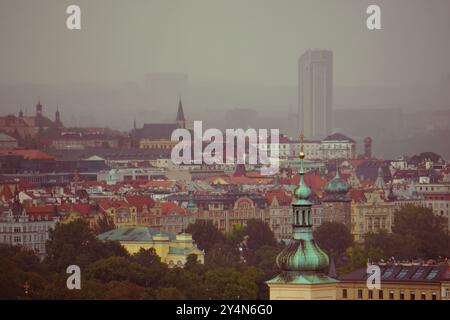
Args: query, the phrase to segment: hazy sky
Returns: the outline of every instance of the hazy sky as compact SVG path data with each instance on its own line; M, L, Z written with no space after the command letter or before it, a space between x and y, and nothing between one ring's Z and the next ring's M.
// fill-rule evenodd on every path
M271 85L295 85L297 81L297 58L307 48L328 48L334 51L335 85L419 85L436 83L446 74L450 73L450 1L446 0L187 0L38 0L0 0L0 83L66 83L79 82L104 83L130 81L141 81L147 72L186 72L192 83L212 83ZM382 8L382 31L368 31L365 24L366 16L365 10L369 4L379 4ZM66 6L77 3L82 8L82 31L70 31L66 29Z

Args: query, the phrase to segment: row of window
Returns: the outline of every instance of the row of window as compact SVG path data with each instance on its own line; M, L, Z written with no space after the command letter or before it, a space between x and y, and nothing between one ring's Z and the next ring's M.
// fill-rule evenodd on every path
M0 231L2 231L4 233L10 233L15 232L13 233L31 232L48 231L50 228L50 226L46 225L37 225L39 226L33 225L35 226L23 226L23 230L22 227L14 227L8 226L10 227L4 226L0 229Z
M30 235L17 236L11 237L13 236L8 236L4 235L3 238L3 243L11 243L12 241L17 244L22 242L22 239L24 243L31 242L32 242L32 236ZM33 237L33 241L35 242L39 240L41 241L41 242L49 238L48 234L43 235L43 234L38 235L34 234ZM1 237L0 239L1 241Z
M382 300L386 299L393 300L395 299L395 290L367 290L367 297L369 300L376 299ZM423 300L428 300L426 292L421 291L419 296L416 293L416 291L412 291L406 292L406 294L404 290L399 290L398 296L399 300L407 300L405 299L414 300L418 299ZM364 299L364 289L358 289L357 294L357 299ZM348 299L348 289L342 289L342 299ZM437 300L437 293L432 291L431 296L431 300Z

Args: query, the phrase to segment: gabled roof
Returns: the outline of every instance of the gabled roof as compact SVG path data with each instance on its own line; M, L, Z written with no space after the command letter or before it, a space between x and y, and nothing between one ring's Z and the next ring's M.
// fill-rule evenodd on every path
M268 204L271 205L276 197L277 200L279 205L284 206L288 206L291 204L292 200L292 195L287 192L284 190L271 190L266 193L266 199Z
M128 203L132 206L136 207L138 210L142 210L142 209L145 205L148 208L154 207L155 203L155 202L150 196L142 195L136 195L132 196L128 196L125 198Z
M340 133L335 133L333 134L328 136L324 139L321 141L349 141L353 143L355 142L354 140Z
M177 205L175 202L169 202L163 201L165 202L160 202L162 213L163 215L167 215L175 213L183 215L184 214L186 214L186 210Z
M18 140L2 132L0 132L0 141L3 142L15 142Z

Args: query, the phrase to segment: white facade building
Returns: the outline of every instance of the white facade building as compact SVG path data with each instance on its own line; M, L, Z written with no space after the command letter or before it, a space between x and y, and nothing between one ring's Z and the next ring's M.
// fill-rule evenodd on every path
M49 237L49 231L54 228L56 221L50 214L29 216L24 208L17 202L15 202L10 209L3 213L0 217L0 243L12 245L18 245L34 251L42 258L45 256L46 252L45 244Z
M356 159L356 142L352 139L344 135L339 133L334 134L329 136L322 140L321 143L322 154L323 160L342 159Z

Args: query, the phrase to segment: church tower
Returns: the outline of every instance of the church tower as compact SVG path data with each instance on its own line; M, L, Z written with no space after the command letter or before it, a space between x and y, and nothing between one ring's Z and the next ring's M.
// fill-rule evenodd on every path
M57 127L61 127L62 125L61 119L60 118L60 114L59 107L58 105L55 113L55 124Z
M42 105L39 99L37 106L36 104L36 116L37 118L42 117L43 106Z
M277 277L266 282L269 287L271 300L336 300L336 285L337 281L324 273L329 265L329 259L326 253L322 251L314 241L312 228L313 224L312 219L312 204L309 199L312 190L305 184L304 177L304 161L305 155L302 145L302 150L299 155L300 159L300 181L298 186L294 192L294 199L292 203L293 223L293 232L291 241L277 257L276 262L281 272Z
M181 128L185 129L186 127L185 118L182 103L181 98L179 101L177 114L176 121L177 124L179 128Z
M324 217L322 221L327 222L337 222L346 225L350 230L351 226L351 198L347 195L350 189L350 185L346 181L340 177L339 171L339 167L336 165L336 173L335 177L326 184L325 189L325 194L322 199L323 209L323 215Z

